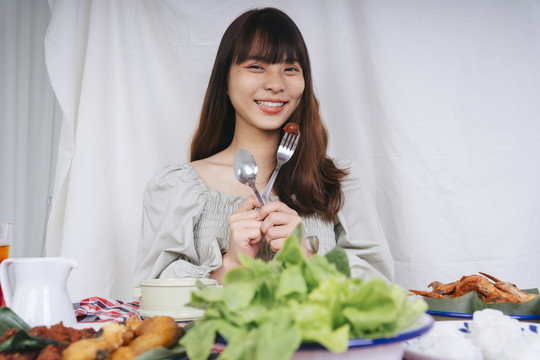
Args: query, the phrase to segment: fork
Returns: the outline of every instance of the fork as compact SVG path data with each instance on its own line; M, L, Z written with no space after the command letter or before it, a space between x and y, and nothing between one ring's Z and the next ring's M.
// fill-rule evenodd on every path
M292 156L297 146L299 140L300 134L296 134L289 132L285 132L277 151L277 165L273 172L271 177L263 194L262 193L262 197L267 203L274 183L280 169L282 165L288 161Z

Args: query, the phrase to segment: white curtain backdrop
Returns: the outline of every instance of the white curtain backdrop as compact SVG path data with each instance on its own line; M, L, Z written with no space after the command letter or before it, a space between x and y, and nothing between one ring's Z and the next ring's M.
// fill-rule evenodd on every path
M44 56L44 36L50 20L51 12L46 0L0 0L0 220L8 220L13 222L11 257L40 257L44 251L44 236L51 173L54 169L55 152L57 140L55 136L55 114L59 114L46 70Z
M189 145L220 38L228 24L243 11L253 7L274 6L288 12L303 32L311 55L316 89L330 134L330 155L358 160L378 207L369 210L379 216L395 260L397 283L407 288L425 289L432 280L448 282L481 270L525 288L540 287L540 1L462 0L455 1L395 0L196 1L134 0L99 1L49 0L52 16L45 41L46 62L51 82L64 115L58 157L52 212L48 223L47 254L77 258L80 266L70 275L69 286L73 301L90 296L130 299L135 253L139 235L144 185L156 170L166 163L187 161Z

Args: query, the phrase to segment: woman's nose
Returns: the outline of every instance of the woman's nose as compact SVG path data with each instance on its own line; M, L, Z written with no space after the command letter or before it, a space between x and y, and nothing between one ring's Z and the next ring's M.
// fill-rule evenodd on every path
M282 74L278 72L274 71L268 71L266 77L264 85L265 89L274 92L279 92L283 91L285 87L285 83L283 80Z

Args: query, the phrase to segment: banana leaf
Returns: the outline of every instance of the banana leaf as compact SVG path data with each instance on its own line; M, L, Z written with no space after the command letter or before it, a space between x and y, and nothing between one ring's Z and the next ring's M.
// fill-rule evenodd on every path
M2 337L6 330L15 328L20 330L29 331L31 327L23 320L13 312L10 308L6 307L0 307L0 337Z
M540 296L526 302L518 304L510 303L496 303L492 304L486 303L479 298L475 292L470 292L460 297L443 299L435 298L423 298L428 304L429 310L456 313L473 313L478 310L482 310L486 308L490 308L499 310L508 315L540 315ZM522 289L522 291L533 294L537 294L539 293L538 289Z
M31 328L28 324L7 307L2 307L0 310L0 337L4 335L5 331L9 329L19 329L16 333L7 340L0 343L0 353L11 353L35 350L39 350L50 344L55 345L62 344L59 342L54 340L36 337L28 334L28 332Z

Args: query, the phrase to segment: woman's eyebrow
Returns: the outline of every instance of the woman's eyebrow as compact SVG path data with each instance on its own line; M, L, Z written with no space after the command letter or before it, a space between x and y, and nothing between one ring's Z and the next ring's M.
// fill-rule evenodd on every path
M267 61L265 57L264 56L256 55L251 55L247 56L246 60L251 60L262 61L266 62Z

